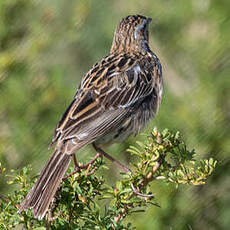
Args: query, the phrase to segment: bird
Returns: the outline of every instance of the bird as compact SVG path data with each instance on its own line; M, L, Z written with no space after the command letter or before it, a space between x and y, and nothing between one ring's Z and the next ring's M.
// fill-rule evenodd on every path
M76 164L76 152L84 146L92 144L97 151L103 151L100 146L123 141L131 135L137 135L146 125L149 121L155 117L159 109L162 99L163 90L162 67L159 59L149 46L149 25L152 19L141 15L129 15L121 20L115 31L111 48L109 54L96 63L84 76L71 102L56 127L51 143L51 147L55 146L54 151L43 169L34 185L20 205L19 213L27 209L31 209L34 217L41 220L45 216L54 197L64 177L72 158ZM108 158L114 159L107 154Z

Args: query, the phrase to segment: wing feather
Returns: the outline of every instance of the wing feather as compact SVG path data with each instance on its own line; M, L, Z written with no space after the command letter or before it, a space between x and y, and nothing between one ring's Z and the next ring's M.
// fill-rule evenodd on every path
M145 71L142 71L141 60L139 60L135 57L128 56L127 55L112 57L108 56L100 62L94 65L94 67L86 74L81 83L80 88L77 92L72 102L64 114L57 127L52 142L52 144L59 140L66 140L73 139L80 146L90 143L110 132L113 128L122 124L129 117L134 105L140 102L152 92L155 84L154 79L146 76ZM153 66L148 70L154 72L154 64ZM113 60L109 66L108 64L108 60Z

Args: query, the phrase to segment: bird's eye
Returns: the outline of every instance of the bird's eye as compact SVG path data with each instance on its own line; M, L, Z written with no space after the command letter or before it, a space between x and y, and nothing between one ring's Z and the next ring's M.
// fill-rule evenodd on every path
M139 39L141 35L142 38L143 37L145 33L146 29L146 24L142 25L144 24L138 24L140 25L136 26L135 31L135 39Z
M140 30L141 34L144 34L146 29L146 25Z

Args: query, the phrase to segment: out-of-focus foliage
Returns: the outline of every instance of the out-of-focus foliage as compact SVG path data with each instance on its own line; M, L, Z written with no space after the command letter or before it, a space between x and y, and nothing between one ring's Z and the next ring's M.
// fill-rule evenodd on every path
M44 220L35 220L29 211L23 212L20 216L17 212L17 208L35 181L33 177L32 181L28 176L29 168L24 167L21 171L16 174L5 175L10 177L9 184L16 184L20 188L7 197L1 195L0 216L0 227L4 229L11 229L19 226L24 229L38 228L38 227L50 229L134 229L131 223L125 224L124 219L133 213L144 212L147 206L154 205L158 206L154 197L149 190L150 183L154 181L161 180L166 183L173 182L178 186L180 184L191 184L195 185L204 184L208 176L211 175L216 165L216 161L211 158L207 160L199 160L195 159L195 151L188 151L186 146L179 133L170 133L167 129L160 133L155 129L144 143L138 142L139 148L132 145L128 151L137 156L136 162L131 169L132 173L123 174L121 180L117 181L116 186L107 185L103 176L97 176L97 170L104 166L102 159L98 158L93 162L79 172L65 179L58 191L47 215ZM107 200L107 205L102 209L101 201Z
M230 189L229 177L230 173L230 80L229 76L230 72L230 29L230 0L180 0L176 1L160 0L151 1L147 0L139 1L103 0L99 1L87 0L50 1L24 0L2 0L0 4L0 158L5 168L21 168L31 162L34 173L40 170L49 156L47 149L54 128L71 99L80 80L86 71L97 61L108 53L112 41L113 31L121 18L130 14L142 14L153 18L150 28L150 46L162 61L165 87L163 102L159 113L154 121L146 128L151 130L153 126L175 130L180 130L189 146L195 147L199 153L205 154L201 158L211 156L219 161L217 169L207 184L198 186L193 189L182 187L175 191L171 186L153 185L154 194L160 194L161 209L151 208L143 215L139 214L131 217L130 221L139 229L199 229L204 230L229 229L230 223L229 215ZM137 139L142 140L146 137L139 134L139 137L131 138L124 143L110 147L106 150L122 161L130 160L130 155L125 152L126 147ZM77 153L78 159L87 161L92 154L92 150L87 147ZM118 179L112 176L117 175L115 168L109 165L110 170L106 172L112 184ZM10 191L2 177L0 183L1 194Z

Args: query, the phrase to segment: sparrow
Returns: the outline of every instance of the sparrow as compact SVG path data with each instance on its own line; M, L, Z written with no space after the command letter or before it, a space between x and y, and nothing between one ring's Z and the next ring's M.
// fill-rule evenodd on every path
M24 210L31 209L35 218L42 219L47 212L57 190L73 157L75 164L76 162L75 153L81 148L92 143L97 152L101 145L124 141L128 136L138 134L157 113L161 103L163 90L162 69L159 58L151 51L149 44L149 25L152 19L141 15L131 15L122 19L115 31L111 49L108 55L95 64L85 75L76 91L75 96L56 127L52 141L51 146L55 145L55 149L48 162L47 162L35 184L29 192L24 200L20 205L19 212ZM109 158L114 159L107 154Z

